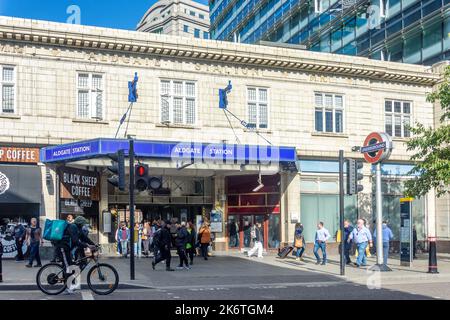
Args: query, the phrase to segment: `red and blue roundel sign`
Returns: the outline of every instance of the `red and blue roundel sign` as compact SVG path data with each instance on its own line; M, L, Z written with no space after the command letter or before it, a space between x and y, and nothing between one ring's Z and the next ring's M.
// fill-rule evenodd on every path
M375 164L388 159L391 153L393 147L391 138L388 134L384 133L376 132L372 132L374 133L369 134L365 140L360 152L364 154L365 160L370 163Z

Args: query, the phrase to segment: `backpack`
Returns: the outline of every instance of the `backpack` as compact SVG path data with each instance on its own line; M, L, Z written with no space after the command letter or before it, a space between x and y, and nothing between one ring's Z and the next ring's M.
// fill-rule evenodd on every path
M64 233L68 225L68 223L64 220L51 220L47 219L45 223L45 225L43 237L45 240L52 241L60 241L63 239Z

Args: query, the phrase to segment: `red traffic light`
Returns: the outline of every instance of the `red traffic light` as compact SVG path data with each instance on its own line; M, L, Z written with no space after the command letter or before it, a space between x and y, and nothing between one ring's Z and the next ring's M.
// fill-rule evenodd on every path
M136 174L140 177L144 177L147 173L147 168L144 166L140 165L136 167Z

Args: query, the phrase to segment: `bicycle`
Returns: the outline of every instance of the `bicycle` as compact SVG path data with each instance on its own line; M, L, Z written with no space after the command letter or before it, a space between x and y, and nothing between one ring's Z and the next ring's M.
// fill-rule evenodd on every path
M75 261L71 267L76 266L78 267L80 271L78 277L89 266L92 261L95 263L89 270L87 274L87 283L90 290L99 295L109 295L117 289L119 282L119 278L118 273L114 267L108 264L103 263L99 263L100 246L96 246L96 250L91 251L91 255L82 258ZM44 293L48 295L60 295L67 287L67 281L69 280L75 281L70 278L74 276L74 271L67 273L63 263L50 263L41 267L37 273L36 280L38 288Z

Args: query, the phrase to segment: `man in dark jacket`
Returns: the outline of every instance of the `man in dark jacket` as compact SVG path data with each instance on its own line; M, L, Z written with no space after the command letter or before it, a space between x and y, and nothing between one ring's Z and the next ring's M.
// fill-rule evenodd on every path
M154 234L153 238L154 244L155 242L155 247L159 249L159 254L155 255L155 259L152 262L152 267L154 271L156 266L160 262L166 260L166 271L173 271L175 270L170 268L171 256L170 248L171 250L172 237L170 231L171 223L169 220L164 223L162 223L161 228Z
M181 269L185 268L185 269L189 270L190 268L186 253L186 245L188 241L188 233L186 228L186 224L184 221L180 224L177 224L177 235L175 240L175 244L177 249L177 253L179 257L180 262L177 268L177 269Z
M26 231L25 227L20 223L18 221L14 228L14 235L17 251L18 253L16 257L16 261L24 261L24 256L22 248L23 248L23 243L25 238L26 232Z
M350 251L352 247L352 242L350 241L351 242L348 241L349 237L352 232L354 228L353 227L348 220L345 220L344 223L344 255L346 264L350 264L352 263L350 257Z
M73 264L72 254L72 250L76 249L79 252L80 256L84 256L84 249L88 248L92 250L96 250L96 246L94 242L88 238L88 236L82 231L84 226L88 224L88 222L83 216L78 216L72 224L68 224L64 232L63 239L55 243L59 256L65 267Z

